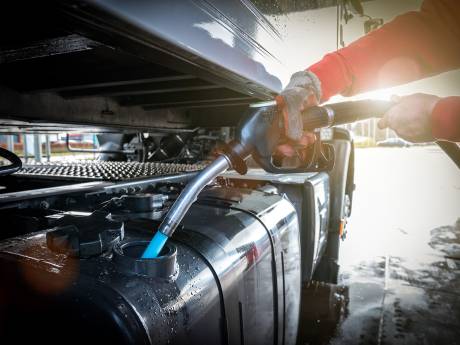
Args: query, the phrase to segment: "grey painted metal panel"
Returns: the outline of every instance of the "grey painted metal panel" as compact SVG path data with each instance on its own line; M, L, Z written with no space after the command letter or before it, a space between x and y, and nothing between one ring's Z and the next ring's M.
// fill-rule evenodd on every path
M167 45L162 45L169 53L186 60L190 63L200 64L212 73L217 73L221 70L246 80L246 87L253 88L261 87L270 92L279 92L282 87L282 82L288 75L287 70L275 52L267 50L266 46L276 46L278 51L282 51L283 43L281 36L274 26L267 21L264 16L251 2L243 0L219 0L215 1L195 0L148 1L144 0L133 1L113 0L88 1L88 5L95 6L104 13L124 23L129 30L138 30L152 40L158 40L171 44L172 48ZM268 42L264 46L259 42Z

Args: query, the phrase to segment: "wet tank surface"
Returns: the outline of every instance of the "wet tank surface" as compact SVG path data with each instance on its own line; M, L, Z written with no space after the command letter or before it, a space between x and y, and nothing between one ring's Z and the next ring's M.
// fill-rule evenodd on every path
M339 285L314 282L303 287L303 300L299 344L460 344L460 174L454 165L435 147L416 147L408 149L361 149L357 151L356 183L357 187L352 218L349 222L347 240L342 243Z

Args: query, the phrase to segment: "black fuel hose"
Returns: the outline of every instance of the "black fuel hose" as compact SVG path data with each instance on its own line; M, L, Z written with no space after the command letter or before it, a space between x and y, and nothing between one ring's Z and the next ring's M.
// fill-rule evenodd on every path
M318 128L328 127L351 123L372 118L380 118L395 104L391 102L378 100L361 100L357 101L350 101L311 107L306 110L302 113L303 127L306 130L312 130Z
M0 157L6 159L11 162L11 164L6 166L0 166L0 177L3 176L9 175L16 172L22 168L22 162L21 160L17 155L10 151L0 147Z
M351 101L325 105L308 108L303 114L303 125L305 130L312 130L317 128L328 127L350 123L371 118L380 118L394 105L392 102L376 100L362 100L358 101ZM453 142L439 140L435 142L452 160L460 169L460 148L457 143Z
M439 141L436 142L441 149L447 154L460 170L460 148L458 144L453 142L439 140Z

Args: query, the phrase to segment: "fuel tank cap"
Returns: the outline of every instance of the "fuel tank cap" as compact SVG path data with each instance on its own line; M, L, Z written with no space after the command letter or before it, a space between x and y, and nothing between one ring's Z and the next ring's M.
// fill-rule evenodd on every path
M59 253L65 253L75 257L84 258L100 255L105 252L112 249L113 245L123 239L124 235L124 226L123 222L114 220L110 218L110 213L97 211L88 216L84 216L66 215L57 221L56 226L46 233L47 246L53 251Z

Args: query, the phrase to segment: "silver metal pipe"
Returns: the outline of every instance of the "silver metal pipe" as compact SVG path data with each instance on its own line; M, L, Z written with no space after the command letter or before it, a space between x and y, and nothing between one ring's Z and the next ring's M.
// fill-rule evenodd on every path
M174 203L160 225L158 230L169 237L173 234L179 224L182 220L192 204L196 201L198 195L204 187L213 181L216 177L224 172L231 167L231 162L225 155L221 155L197 175L193 180L189 182Z
M42 161L42 154L41 139L41 135L39 134L34 134L34 152L35 162L39 162L38 163Z
M14 136L12 135L8 135L6 136L7 138L7 149L12 152L14 152Z
M26 164L28 160L28 149L27 140L27 136L26 134L22 134L23 149L24 161Z
M51 156L51 147L49 137L48 133L47 135L46 133L45 138L46 139L45 143L47 162L50 162Z

